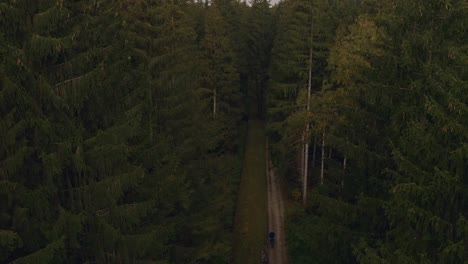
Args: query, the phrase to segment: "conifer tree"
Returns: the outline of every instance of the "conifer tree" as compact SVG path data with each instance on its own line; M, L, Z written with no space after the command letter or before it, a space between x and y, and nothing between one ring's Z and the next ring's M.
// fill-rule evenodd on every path
M210 90L212 101L212 108L213 118L218 120L222 125L224 137L222 144L227 145L231 142L235 142L236 134L235 130L238 128L241 107L240 102L239 74L235 66L235 57L230 39L227 32L227 28L216 1L208 7L205 22L205 30L203 44L203 54L204 67L202 84L205 88Z
M282 139L291 140L287 143L282 143L276 146L284 145L295 146L298 151L298 139L302 136L302 132L296 131L297 138L285 136L284 131L288 117L297 112L296 101L301 91L304 92L307 82L307 62L309 62L309 48L310 24L310 10L305 2L295 1L287 1L281 3L276 14L278 18L277 31L272 52L272 60L270 70L270 75L272 76L271 85L268 98L269 109L269 131L272 142L276 142ZM293 164L295 164L294 157L295 149L289 149L275 150L275 143L272 147L273 152L281 153L281 159L285 161L287 156L288 163L280 164L283 169L287 168L291 169Z
M1 192L5 202L2 206L2 218L0 225L2 230L1 262L31 263L31 261L48 262L57 262L64 258L65 240L62 235L64 218L60 218L60 209L55 202L59 190L54 184L57 176L54 168L63 161L48 159L54 150L52 146L63 133L63 125L57 124L57 119L66 123L70 121L64 114L67 110L62 102L44 84L44 80L36 72L34 62L39 59L41 49L46 47L31 47L32 34L35 24L31 24L36 13L43 7L37 3L32 4L27 1L15 1L7 3L1 2L2 21L1 47L1 92L2 96L1 127L2 150L0 156L0 179L2 187ZM55 47L53 51L49 51L51 55L60 48ZM56 24L50 23L53 31Z
M247 33L245 37L245 50L243 55L246 60L247 65L246 66L248 78L248 94L250 102L250 110L257 112L257 117L261 118L265 117L266 108L265 104L266 98L266 90L269 78L268 71L270 60L270 54L273 38L272 17L268 0L255 0L251 2L251 7L246 18L247 23L244 25L249 27L245 29Z
M295 236L294 254L301 262L311 261L299 251L309 249L316 250L321 247L312 242L337 231L351 245L357 262L364 263L388 262L409 263L417 262L430 263L459 263L464 257L462 237L466 216L462 209L465 199L462 169L452 164L462 161L448 154L462 151L464 138L455 128L465 126L460 118L463 114L463 101L464 97L456 92L464 86L460 65L460 61L448 55L463 46L453 32L459 32L464 10L457 0L445 6L439 1L429 3L400 1L389 3L374 3L366 8L367 14L360 16L348 29L340 28L329 58L332 82L313 103L317 107L312 110L312 124L328 126L327 139L342 159L351 162L346 165L346 183L336 188L341 172L333 169L339 167L330 161L325 194L311 196L313 206L309 207L313 214L300 220L308 223L309 229L296 230L292 233L309 233L307 238ZM350 253L351 247L337 244L327 244L345 254L339 262L353 261ZM444 128L453 128L449 138L440 135ZM312 226L328 227L328 234L320 233ZM314 259L318 262L331 263L338 260ZM335 216L336 212L347 213L345 217ZM303 223L292 228L306 228ZM440 208L437 204L446 204L445 209ZM447 81L446 76L451 76L453 81ZM440 16L451 19L441 21ZM460 110L453 111L454 104Z
M464 45L461 41L466 34L461 27L467 16L462 1L452 1L448 4L441 1L416 2L395 1L392 9L386 12L401 18L396 21L388 17L377 17L376 21L385 31L389 40L384 46L387 52L374 71L386 81L377 86L379 94L374 97L377 102L381 102L381 109L388 113L391 123L387 123L391 161L386 168L392 179L388 202L385 207L385 214L390 226L385 233L385 238L380 246L362 242L355 251L360 262L367 263L372 259L380 259L384 261L399 262L453 263L462 262L466 255L462 230L466 230L466 214L463 210L466 205L466 185L462 171L466 170L466 166L459 167L463 162L463 143L466 139L462 127L466 127L465 109L467 100L460 92L467 85L462 76L465 74L457 55L460 47ZM418 26L418 31L410 30ZM388 61L393 69L389 70Z

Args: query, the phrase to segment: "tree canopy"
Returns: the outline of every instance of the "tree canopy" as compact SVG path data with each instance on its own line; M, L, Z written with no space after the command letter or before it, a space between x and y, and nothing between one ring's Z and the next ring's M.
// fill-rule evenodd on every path
M335 0L284 0L273 6L269 0L199 0L79 0L0 0L0 263L230 263L232 256L232 231L248 119L264 119L272 159L287 193L287 242L290 263L465 263L468 258L468 113L467 6L464 0Z

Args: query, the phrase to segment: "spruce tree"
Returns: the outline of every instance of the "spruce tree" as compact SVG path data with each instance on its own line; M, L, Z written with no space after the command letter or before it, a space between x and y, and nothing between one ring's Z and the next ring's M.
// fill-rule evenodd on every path
M226 147L230 144L235 143L237 135L236 130L239 125L239 121L241 105L241 97L239 85L239 74L235 66L235 55L233 51L231 41L228 36L227 27L222 16L217 2L213 2L208 8L205 20L203 47L203 61L204 67L203 71L202 86L208 90L210 100L213 119L220 123L223 137L222 141L218 143Z
M392 161L386 169L392 180L388 201L385 207L385 215L389 222L382 245L376 245L362 242L355 251L361 263L367 263L373 258L391 262L453 263L462 262L466 255L463 238L466 234L466 213L463 209L466 205L466 180L464 182L466 166L460 166L463 162L463 143L466 139L462 128L467 126L464 110L467 97L459 92L467 85L462 76L467 75L460 66L463 62L454 56L464 44L461 39L466 38L461 26L466 19L466 12L461 1L452 1L448 4L438 1L423 2L419 1L414 2L394 1L394 9L388 10L389 16L375 18L391 40L385 43L385 49L389 51L384 58L387 64L375 69L386 81L379 88L380 95L375 99L384 102L392 122L388 124L389 146ZM401 18L396 21L391 19L391 14ZM393 70L388 70L388 62L392 66ZM410 30L418 26L418 31Z

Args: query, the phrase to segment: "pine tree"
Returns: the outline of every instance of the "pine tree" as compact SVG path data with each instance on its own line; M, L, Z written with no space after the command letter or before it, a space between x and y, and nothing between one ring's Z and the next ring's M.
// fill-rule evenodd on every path
M208 7L205 22L205 30L203 44L203 57L204 65L202 85L210 91L212 104L212 110L213 118L218 120L222 125L223 140L219 144L226 146L234 142L237 136L236 129L239 124L239 118L241 114L238 109L242 109L240 102L239 74L234 64L235 57L230 39L228 37L227 28L216 1Z
M55 176L54 168L60 161L49 160L47 156L52 150L51 146L64 127L56 124L56 119L68 124L69 120L63 113L67 111L63 104L50 90L46 90L40 75L36 74L34 62L38 59L40 49L52 55L57 49L46 51L47 47L38 47L35 51L31 46L33 26L30 22L42 6L24 1L15 1L10 3L0 2L2 16L1 52L1 92L2 96L1 129L2 148L0 152L0 176L2 188L1 192L5 202L2 206L2 218L0 225L2 232L2 250L1 261L9 262L14 260L18 263L29 263L33 261L56 263L63 258L65 241L60 233L63 220L59 218L60 210L54 202L58 190L54 184Z
M310 74L311 98L314 102L317 93L329 86L327 79L327 61L330 47L334 40L334 34L340 23L348 23L352 20L355 3L351 1L347 2L333 3L326 1L318 1L314 2L292 0L283 2L278 6L277 33L272 53L272 64L269 71L272 77L270 93L268 102L269 106L269 132L273 142L285 141L279 144L273 144L273 150L279 155L282 151L281 160L289 159L288 164L283 170L299 167L300 175L304 172L303 165L296 166L296 153L300 152L299 156L304 156L305 149L300 151L299 149L312 141L312 135L322 135L325 129L323 125L312 127L310 132L305 135L303 129L299 129L300 125L305 128L309 122L306 109L309 102L310 110L314 111L314 105L308 101L309 72ZM294 171L288 171L288 175L298 174ZM346 8L348 13L344 16L342 14ZM312 63L310 63L311 51L313 55ZM302 142L302 137L304 137L303 145L297 144ZM274 149L283 145L283 149ZM311 154L315 157L315 151ZM302 165L306 162L298 162ZM285 146L296 146L291 148Z
M323 1L314 2L313 5L298 1L283 2L283 10L280 5L278 12L286 12L288 6L292 15L285 16L285 29L280 29L282 20L278 19L280 23L278 29L272 61L275 79L272 83L272 94L279 88L285 90L288 86L276 83L282 75L295 68L297 73L281 82L288 83L292 91L274 94L270 98L270 119L282 120L270 127L270 135L278 140L276 144L278 153L282 154L280 159L286 175L295 175L297 164L304 164L305 160L298 162L296 153L307 152L298 144L310 142L314 133L321 143L322 175L323 187L313 189L305 212L300 213L290 226L291 236L288 240L295 262L304 263L353 263L352 249L351 245L361 237L371 236L371 229L378 224L379 219L373 213L366 217L365 208L379 208L378 203L369 198L363 198L356 202L356 196L367 186L355 186L362 183L362 177L349 176L345 185L343 180L344 172L341 166L339 168L334 156L341 156L341 163L351 155L353 159L352 163L347 165L347 171L355 172L362 169L362 163L368 156L358 157L353 155L363 151L351 141L352 137L348 132L356 116L352 115L357 104L348 95L346 90L338 89L331 81L328 75L330 50L335 40L335 31L340 27L344 27L352 21L354 2L334 4ZM312 47L313 55L312 87L316 87L310 99L310 115L306 114L308 79L308 66L310 59L310 47ZM289 95L290 100L283 109L279 108L280 96ZM304 136L304 128L310 121L312 134ZM312 170L312 183L319 185L318 174ZM297 57L285 55L283 60L279 60L279 49L286 54L299 54ZM312 21L314 30L312 46L310 46L310 24ZM291 26L290 34L295 30L302 32L286 37L287 26ZM291 45L290 48L281 48L280 41L284 35L284 45ZM292 27L294 19L305 19ZM300 58L294 65L290 58ZM347 7L346 16L341 15ZM369 228L360 222L369 224ZM340 237L341 243L334 237ZM304 169L298 173L305 173ZM283 161L288 158L288 163ZM320 232L324 229L328 232ZM313 157L318 156L312 153Z
M247 22L245 26L249 27L245 29L247 33L245 37L245 48L243 56L246 58L246 64L248 83L248 92L249 107L250 111L255 111L257 118L265 118L266 107L265 103L266 99L266 91L269 78L268 71L270 60L270 54L273 38L272 24L273 25L271 12L269 6L269 2L266 0L254 0L251 4L251 8L246 18Z
M360 262L367 263L374 257L385 261L396 262L454 263L462 262L466 255L463 238L466 227L466 214L463 210L466 199L464 176L463 156L465 136L462 127L466 127L465 108L466 96L459 92L467 85L462 76L466 73L458 66L463 63L454 56L464 44L455 32L463 36L461 26L466 16L462 1L452 1L448 4L438 1L423 2L419 1L414 2L394 1L394 8L388 11L391 15L399 16L400 20L394 21L390 16L376 19L392 41L386 42L385 48L390 52L384 59L394 68L388 71L389 65L382 65L375 70L382 75L387 76L386 81L379 87L381 95L376 99L387 104L391 122L388 126L392 163L386 168L393 179L388 202L385 208L386 216L390 225L382 245L370 249L367 243L361 243L356 251ZM410 29L415 27L419 28L418 32Z
M312 226L326 227L329 233L338 231L353 247L356 260L361 263L392 262L405 263L421 262L428 263L458 263L465 257L462 239L466 216L463 212L464 197L463 168L453 164L461 164L461 156L456 158L447 153L462 153L464 139L455 127L463 128L463 105L464 97L457 92L464 87L459 66L461 62L448 55L464 45L450 31L459 32L463 14L460 2L455 1L445 7L439 0L430 3L395 1L391 3L375 4L346 29L341 27L329 58L332 82L313 103L317 107L312 109L312 125L327 125L327 138L343 161L350 161L346 166L346 180L340 187L338 179L343 172L333 169L342 167L329 162L325 190L327 195L311 195L313 215L303 218ZM311 242L329 234L320 234L313 227L307 231L309 238L297 237L302 243L292 248L317 250L320 246ZM347 255L341 261L352 259L349 246L328 244L327 248L341 248ZM338 217L332 212L350 212L347 216ZM438 15L440 11L448 19L441 22ZM317 262L331 263L338 260L322 259ZM440 136L440 131L453 134L448 137ZM333 198L346 199L344 203ZM437 204L446 204L443 209ZM300 228L305 224L293 227Z
M304 88L306 88L308 74L307 65L309 61L310 24L310 8L304 2L296 1L288 1L280 4L278 8L278 18L277 33L272 52L272 60L270 70L270 75L272 76L271 85L268 97L269 111L269 136L273 143L283 140L289 140L289 142L280 143L278 146L282 145L297 146L296 150L289 148L275 150L276 147L274 143L271 151L277 152L276 156L281 152L281 160L288 160L290 162L281 164L283 166L282 170L294 168L295 160L290 158L297 156L293 153L299 149L298 139L302 136L303 131L295 129L296 136L283 135L287 124L288 117L294 113L298 113L296 103L300 93L304 93ZM304 104L302 108L306 105L306 102L300 101ZM291 118L289 122L296 120Z

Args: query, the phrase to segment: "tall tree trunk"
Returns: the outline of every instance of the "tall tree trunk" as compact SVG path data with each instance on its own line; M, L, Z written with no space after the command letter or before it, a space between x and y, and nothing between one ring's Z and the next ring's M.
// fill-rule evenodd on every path
M330 146L329 150L329 154L328 158L331 159L332 157L332 147Z
M312 167L315 168L316 158L316 154L317 142L317 138L318 138L316 133L314 133L314 144L313 148L312 163Z
M305 146L305 134L303 133L301 138L301 142L300 159L298 166L299 166L298 170L299 174L300 172L301 182L303 182L304 168L304 164Z
M216 114L217 100L217 90L215 87L213 90L213 95L214 93L213 98L213 118L216 118Z
M83 208L82 198L83 194L81 188L83 186L82 179L82 172L80 171L76 171L78 172L75 172L76 185L74 186L77 186L76 197L77 206L77 210L81 211L85 208ZM76 151L78 152L80 151L79 148L81 147L78 147Z
M304 164L304 176L303 195L303 205L306 206L307 192L307 188L308 170L308 161L309 149L309 145L307 142L305 145Z
M74 200L75 200L74 195L74 189L71 182L70 177L71 179L71 175L69 175L66 171L65 173L65 177L67 182L67 186L69 191L69 205L72 211L76 210Z
M323 185L324 175L324 168L325 152L325 131L323 131L322 140L322 148L321 165L321 171L320 180L320 184Z
M310 111L311 86L312 84L312 67L313 51L312 47L313 31L313 24L311 24L311 41L309 51L309 71L308 86L307 109L307 122L305 134L306 138L305 150L304 159L304 169L303 196L303 205L306 206L307 197L308 167L309 145L310 137L308 137L310 126L308 119L308 115Z
M343 162L343 174L341 184L342 189L344 186L344 181L346 174L346 172L347 158L345 155Z
M150 102L149 117L148 123L149 125L149 136L150 144L154 143L153 142L153 137L154 139L153 132L153 125L152 127L153 118L152 114L154 109L153 109L154 107L153 98L151 89L148 89L148 94Z

